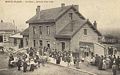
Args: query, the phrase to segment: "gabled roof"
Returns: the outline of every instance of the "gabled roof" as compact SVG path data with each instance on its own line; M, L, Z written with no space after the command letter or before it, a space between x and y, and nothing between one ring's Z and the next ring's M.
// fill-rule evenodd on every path
M1 31L6 30L15 30L16 29L15 25L11 24L13 23L5 22L0 22L0 30L3 30Z
M102 35L97 28L94 27L92 23L88 20L87 21L88 24L94 31L95 32L99 35L97 36L102 36Z
M99 35L97 36L101 36L101 34L91 23L87 20L78 20L80 21L75 20L77 21L72 21L73 23L72 22L73 26L73 31L71 31L71 24L70 26L71 22L64 27L59 33L55 35L55 38L69 38L69 39L75 35L87 22L88 24L93 30L94 31Z
M85 18L79 13L78 12L78 11L75 7L78 5L71 5L62 7L54 8L43 10L40 11L40 17L39 19L38 15L33 16L32 18L25 22L30 23L36 23L49 22L54 22L62 16L60 15L62 15L67 11L72 8L73 9L77 11L75 12L81 16L81 18Z
M21 35L24 35L29 36L29 27L27 28L22 32L21 31Z
M59 33L54 36L57 38L71 38L82 25L86 23L86 20L82 20L78 21L79 20L75 20L73 21L72 21L63 28ZM73 26L73 30L71 32L71 23Z

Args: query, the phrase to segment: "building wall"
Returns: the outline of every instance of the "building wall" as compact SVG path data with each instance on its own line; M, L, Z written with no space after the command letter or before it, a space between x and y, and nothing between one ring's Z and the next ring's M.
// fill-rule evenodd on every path
M9 38L10 43L10 47L15 47L19 48L19 47L21 44L21 39L20 38ZM16 44L14 43L15 39L16 39Z
M29 36L23 36L23 47L28 47L29 43ZM28 45L27 43L28 41Z
M80 45L79 47L80 40L82 42L92 42L90 43L98 42L98 37L97 33L94 32L93 29L88 26L88 24L84 25L82 29L78 30L80 31L78 32L72 37L70 47L71 45L71 50L79 49ZM84 35L84 29L87 29L87 35Z
M43 48L45 45L46 47L49 42L50 46L50 47L54 47L54 43L56 42L54 37L55 31L55 26L52 22L52 24L30 24L29 27L30 31L29 29L29 47L34 47L34 42L33 42L35 39L36 48L39 48L40 46L40 45L39 41L42 40L43 44ZM51 27L50 28L50 35L47 35L47 26ZM42 34L40 34L39 26L42 26ZM36 32L34 35L33 32L33 27L35 27Z
M81 19L78 15L78 13L77 15L73 9L71 9L63 15L56 23L56 33L57 33L62 29L68 24L70 23L71 19L69 15L69 13L73 13L73 20L81 20Z
M58 40L57 43L55 37L54 39L54 34L57 33L62 29L63 29L63 27L67 25L71 20L70 15L69 17L69 13L73 13L73 20L81 20L81 18L77 15L73 9L71 9L63 15L55 24L29 24L29 47L34 47L33 39L34 40L36 40L36 47L39 48L39 40L42 40L43 42L43 46L46 46L48 42L47 42L48 40L51 45L51 47L55 47L59 45L57 45ZM46 27L46 26L50 26L50 35L46 35L46 30L47 32ZM43 27L42 32L43 32L41 36L39 33L39 26L42 26ZM36 34L34 36L33 31L33 26L34 26L36 30Z
M0 36L4 37L3 38L3 42L2 43L8 42L9 40L9 36L13 35L15 33L14 30L12 31L0 31Z
M66 43L65 44L65 50L68 50L66 51L70 50L70 40L66 40L62 39L63 40L57 40L56 43L56 49L61 51L62 49L62 42Z

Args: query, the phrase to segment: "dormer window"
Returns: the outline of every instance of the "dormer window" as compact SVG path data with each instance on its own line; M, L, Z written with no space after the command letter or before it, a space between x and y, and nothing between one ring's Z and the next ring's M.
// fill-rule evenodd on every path
M73 13L69 13L69 16L72 21L73 18Z
M84 35L87 35L87 29L84 29Z

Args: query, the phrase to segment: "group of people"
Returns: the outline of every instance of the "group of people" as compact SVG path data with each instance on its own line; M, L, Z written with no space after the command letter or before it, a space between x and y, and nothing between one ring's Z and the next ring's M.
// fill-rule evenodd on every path
M38 68L42 65L43 66L45 66L45 64L47 61L48 60L46 56L42 56L38 54L40 53L37 53L35 49L32 48L28 49L26 53L23 53L22 57L21 55L19 55L15 57L14 56L13 54L10 54L9 59L9 63L8 63L10 67L17 66L18 70L19 71L23 69L23 72L30 71L34 71L34 69Z
M90 61L89 61L91 65L97 66L99 70L101 70L112 69L113 73L113 75L117 75L116 74L117 69L119 72L120 68L120 59L118 55L117 57L114 55L104 56L102 55L100 56L97 54L94 56L95 55L91 56Z
M51 49L46 47L42 48L39 49L41 50L37 50L31 47L29 50L28 48L26 53L28 54L25 54L21 57L23 58L18 58L17 63L18 70L21 70L21 67L23 67L23 72L26 72L28 70L28 66L30 66L29 70L32 71L34 71L35 68L40 67L40 63L41 64L44 66L48 59L48 57L54 58L56 60L56 64L60 64L62 60L63 61L68 63L68 66L72 65L71 64L71 62L73 62L76 68L80 68L79 63L80 62L84 62L85 60L85 58L88 63L87 65L90 64L95 66L98 67L99 71L100 70L112 69L113 73L113 75L116 75L117 70L120 70L120 60L119 56L116 57L115 55L103 56L104 55L99 56L98 54L94 55L92 52L91 56L86 56L84 59L79 57L73 56L71 51L67 51L65 50L61 51L56 49ZM14 60L14 58L12 54L10 54L9 59L9 65L10 63L10 62ZM46 56L47 57L42 57L42 56Z

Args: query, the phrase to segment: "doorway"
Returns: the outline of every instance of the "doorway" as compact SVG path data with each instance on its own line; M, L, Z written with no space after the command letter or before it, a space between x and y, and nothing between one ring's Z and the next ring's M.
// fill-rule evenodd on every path
M65 49L65 42L61 42L62 46L62 51L66 50Z

